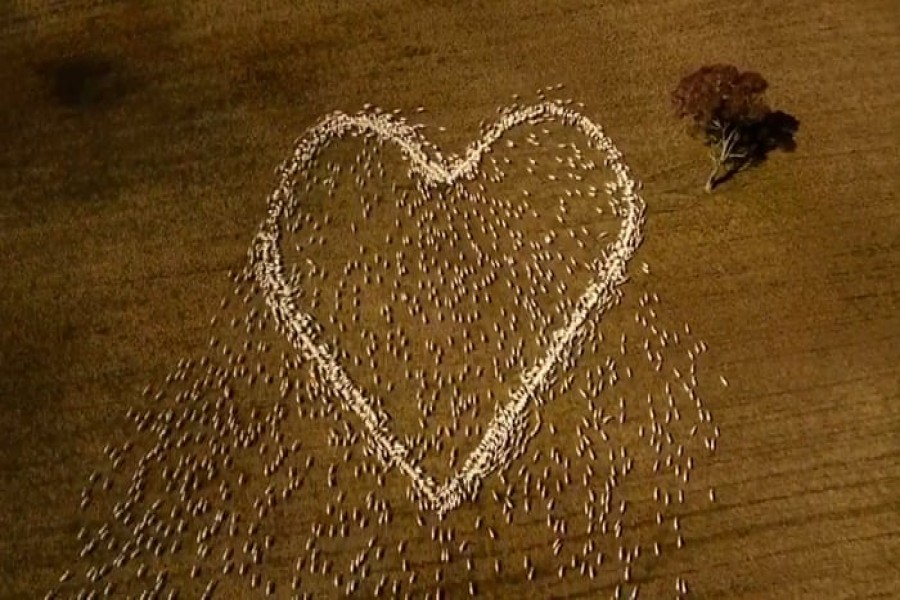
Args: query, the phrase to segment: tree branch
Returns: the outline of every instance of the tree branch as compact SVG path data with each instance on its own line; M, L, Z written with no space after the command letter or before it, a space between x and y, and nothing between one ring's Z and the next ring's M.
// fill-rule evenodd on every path
M720 162L725 163L723 162L732 156L732 152L736 143L739 141L739 129L735 126L723 141L722 150L720 158Z

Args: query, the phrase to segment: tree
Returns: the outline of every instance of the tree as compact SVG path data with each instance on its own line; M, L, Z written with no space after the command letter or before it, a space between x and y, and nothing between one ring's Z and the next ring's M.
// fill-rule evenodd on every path
M740 72L734 65L716 64L703 67L681 79L670 97L678 117L689 120L691 133L701 138L709 148L713 166L706 183L706 191L711 192L716 184L728 179L743 167L760 162L770 150L780 147L793 150L793 135L799 124L795 118L783 112L772 112L763 96L769 84L758 72Z

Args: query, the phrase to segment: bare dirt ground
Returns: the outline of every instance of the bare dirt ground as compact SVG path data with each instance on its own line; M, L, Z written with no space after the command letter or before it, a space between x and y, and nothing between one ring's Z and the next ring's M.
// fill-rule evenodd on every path
M620 539L596 538L608 560L596 578L559 576L543 537L530 524L507 526L486 485L478 501L451 515L450 525L427 521L420 527L402 477L389 471L384 494L394 510L394 523L359 526L346 542L322 536L320 555L346 566L364 543L389 548L357 594L365 598L381 576L413 595L465 596L473 579L484 597L609 597L641 586L641 597L677 597L676 581L688 581L688 598L888 598L900 588L900 243L897 166L900 143L900 12L893 2L738 2L670 0L627 2L350 2L263 2L251 9L237 2L83 2L13 2L0 5L0 479L0 598L42 597L50 590L76 594L86 575L79 530L100 527L125 492L139 461L126 457L111 491L102 491L113 445L149 443L130 415L148 407L144 386L161 387L171 371L196 376L180 359L203 356L227 312L218 302L234 288L228 272L241 268L275 182L271 171L290 154L293 140L333 109L353 112L370 102L426 123L425 135L448 152L460 152L515 94L533 100L539 87L565 83L558 95L586 103L583 113L603 125L643 184L648 216L645 239L631 269L646 261L651 269L622 288L626 299L655 291L669 327L690 323L694 337L705 340L703 397L721 432L715 452L697 452L684 502L671 501L679 535L652 530L654 476L638 476L620 492L630 507L626 520L644 552L626 577ZM760 71L770 82L769 101L801 121L795 153L773 153L762 167L742 173L709 196L702 191L708 159L669 114L667 93L681 75L703 63L720 61ZM270 580L277 596L289 597L297 556L308 556L310 531L366 496L365 473L335 505L325 466L348 456L326 441L326 426L305 425L326 417L267 402L253 385L234 396L282 424L272 448L296 439L320 462L292 498L283 498L255 534L267 558L238 575L242 558L214 591L219 598L261 595ZM145 581L123 568L114 595L152 587L161 564L168 569L166 585L194 598L221 567L221 546L199 577L190 574L200 543L148 563ZM255 513L267 486L252 453L235 458L251 480L230 499L232 512ZM304 563L302 589L324 598L347 592L348 570L312 574ZM444 525L460 532L448 564L427 537ZM548 416L562 432L576 430L583 413L556 402ZM623 308L603 323L612 339L633 316ZM413 411L391 404L406 430L417 427ZM149 485L145 497L169 502L173 492ZM522 555L535 556L538 575L529 581ZM493 523L490 536L470 525L481 515ZM466 570L462 539L470 540L475 566ZM622 430L619 448L638 448L637 438ZM412 568L393 549L406 537ZM88 482L95 505L79 510ZM579 512L581 502L563 500L561 512ZM549 454L555 441L535 441ZM666 549L652 557L654 540Z

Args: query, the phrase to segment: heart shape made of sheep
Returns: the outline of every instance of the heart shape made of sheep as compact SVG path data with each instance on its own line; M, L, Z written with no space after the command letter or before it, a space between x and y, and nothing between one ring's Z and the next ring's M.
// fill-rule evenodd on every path
M322 120L298 141L293 157L280 166L281 181L268 199L268 213L255 238L252 250L252 269L279 328L302 355L314 363L345 409L361 420L373 450L386 467L395 467L408 477L423 506L444 513L455 508L465 499L474 496L484 478L510 460L527 440L523 434L526 411L538 404L554 368L566 361L589 316L605 312L619 299L619 286L627 280L626 266L642 240L644 203L637 192L638 186L621 160L621 155L599 126L582 114L561 103L545 102L530 106L507 109L461 157L442 158L440 153L428 152L429 145L414 127L386 113L366 111L353 115L335 113ZM301 292L286 271L282 245L284 218L299 201L294 182L332 142L346 135L361 136L397 146L409 164L410 176L423 188L447 187L474 178L492 147L518 126L551 119L583 135L591 145L606 152L605 162L615 174L615 182L608 191L617 193L616 213L622 224L615 238L596 257L593 274L562 323L550 336L537 362L521 372L520 381L494 415L476 447L465 459L461 468L441 485L410 458L410 448L396 435L375 399L352 381L337 352L322 340L321 329L314 316L297 305Z

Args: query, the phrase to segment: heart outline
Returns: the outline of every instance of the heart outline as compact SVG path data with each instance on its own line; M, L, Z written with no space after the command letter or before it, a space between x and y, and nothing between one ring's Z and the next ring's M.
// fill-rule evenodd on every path
M279 328L302 355L318 366L329 384L340 396L343 410L353 412L365 425L371 448L386 468L396 467L408 477L423 509L431 509L442 515L459 506L467 498L474 498L483 480L510 459L515 450L521 451L537 430L525 435L524 418L529 405L539 403L551 371L566 359L589 314L597 310L601 315L620 300L620 286L627 281L627 264L642 241L645 204L637 191L641 185L630 177L630 170L621 160L621 154L600 127L584 115L557 102L542 102L531 106L505 109L501 118L486 130L480 139L467 147L464 158L430 158L424 149L427 144L415 128L382 112L333 113L308 130L298 141L292 158L284 162L276 171L282 180L268 198L268 213L254 239L251 251L251 267ZM596 264L596 273L561 326L551 335L551 342L538 363L522 372L520 385L510 393L510 400L495 413L477 446L471 451L460 469L441 486L408 459L411 449L405 446L386 424L386 415L380 414L364 391L355 386L331 349L316 340L314 316L298 309L294 300L296 291L286 280L280 248L281 231L279 221L297 202L290 180L314 161L319 150L348 133L373 136L398 146L410 165L409 178L418 177L429 187L473 178L484 154L509 131L522 124L538 122L555 118L568 127L575 128L606 152L606 161L617 177L610 191L620 190L618 214L624 220L616 238L606 246Z

